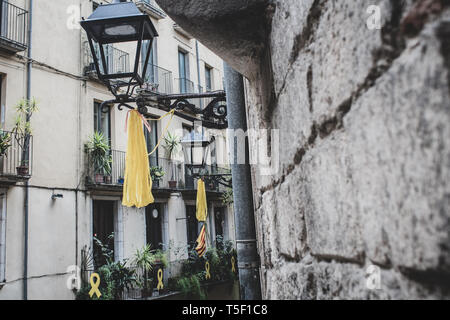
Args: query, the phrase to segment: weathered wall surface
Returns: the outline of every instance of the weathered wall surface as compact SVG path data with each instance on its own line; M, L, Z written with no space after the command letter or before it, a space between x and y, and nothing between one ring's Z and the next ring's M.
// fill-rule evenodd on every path
M448 294L450 263L449 240L450 228L450 134L449 59L450 13L445 7L438 8L439 1L427 1L438 7L434 15L417 15L419 1L371 1L381 8L382 30L370 30L366 27L368 2L363 1L278 1L272 24L271 43L274 95L271 104L258 104L260 94L250 86L249 121L255 127L270 127L280 130L280 155L280 173L268 179L258 179L257 215L262 256L265 298L435 298ZM366 288L366 269L371 263L382 267L381 290L371 291ZM408 21L425 22L414 31ZM263 116L251 116L258 105Z
M254 166L254 181L257 231L262 268L261 272L263 294L266 299L319 299L450 298L450 282L450 11L446 0L401 1L397 0L349 1L345 0L282 0L269 5L273 13L271 30L267 37L267 52L260 51L261 68L255 71L241 70L247 74L258 74L248 80L248 127L280 129L280 146L271 152L279 155L280 171L272 176L263 178ZM366 270L371 264L381 267L381 290L369 290L366 286ZM369 5L378 5L381 10L381 29L369 30L367 23ZM236 67L239 56L224 55ZM250 147L255 146L259 137L253 135ZM220 54L225 48L213 48Z

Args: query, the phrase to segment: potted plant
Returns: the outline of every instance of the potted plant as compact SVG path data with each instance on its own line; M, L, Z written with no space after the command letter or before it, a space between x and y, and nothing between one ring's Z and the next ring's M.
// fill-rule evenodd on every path
M155 187L159 187L159 181L162 179L165 174L165 173L161 167L158 166L154 166L150 168L150 172L151 178Z
M99 132L95 132L94 134L86 144L85 148L89 156L89 160L93 168L94 176L95 183L100 184L105 182L105 176L111 176L111 165L112 161L110 153L110 148L107 140L103 134Z
M181 139L177 136L168 132L166 137L164 138L165 144L164 148L166 149L166 153L169 160L172 160L171 169L172 173L171 175L171 179L169 182L169 187L173 189L176 189L177 185L177 183L175 175L175 165L174 161L173 161L179 149Z
M32 131L31 126L31 118L34 112L38 110L37 101L34 98L30 100L24 99L20 100L16 107L17 115L14 128L13 128L12 132L16 141L22 152L19 166L16 169L19 176L29 176L29 150L31 138Z
M4 157L7 157L7 153L9 148L11 147L11 135L8 133L1 130L0 131L0 173L3 173L3 165Z

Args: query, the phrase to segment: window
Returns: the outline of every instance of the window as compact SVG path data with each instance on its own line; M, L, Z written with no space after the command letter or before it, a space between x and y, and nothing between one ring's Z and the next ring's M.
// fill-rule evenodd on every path
M2 37L9 38L10 36L8 32L9 23L8 22L8 14L9 4L8 2L4 0L0 0L0 16L1 20L0 25L1 31L0 29L0 34Z
M196 247L196 241L198 237L199 230L198 225L199 225L196 216L196 207L194 206L186 206L186 214L187 236L187 243L190 251Z
M160 249L161 251L163 248L163 204L152 204L146 207L146 234L147 244L151 245L152 250Z
M217 153L217 141L218 140L214 139L210 146L211 154L211 166L213 170L218 168Z
M224 232L225 230L225 211L223 207L216 207L215 210L215 215L214 219L215 223L215 232L216 240L218 236L222 237L222 239L226 239L224 238L225 234Z
M155 147L156 147L158 140L158 121L149 121L149 124L151 128L151 132L148 132L148 131L146 127L144 127L144 133L146 140L147 147L148 153L152 152ZM150 157L150 166L154 167L159 165L158 158L158 148ZM156 119L156 117L150 116L147 117L149 118Z
M115 205L114 201L105 201L93 200L93 236L99 240L100 240L103 245L106 246L115 253L115 232ZM101 248L94 240L94 264L96 268L106 263L106 259L102 254Z
M111 144L111 109L109 108L107 113L103 113L100 107L101 102L94 102L94 131L102 133L109 142L110 146Z
M180 50L178 54L179 58L179 69L180 93L187 93L190 88L188 88L189 70L189 66L188 55L187 53Z
M0 193L0 283L5 281L6 275L5 271L6 267L6 192L2 191Z
M212 91L212 68L207 66L205 68L205 82L206 90L207 92Z
M153 44L150 52L150 56L148 62L145 78L144 81L156 84L158 83L158 75L156 71L157 57L156 55L157 51L157 39L155 39L157 38L153 39ZM142 46L141 55L141 60L142 70L143 70L148 49L149 46L151 42L147 40L143 42Z

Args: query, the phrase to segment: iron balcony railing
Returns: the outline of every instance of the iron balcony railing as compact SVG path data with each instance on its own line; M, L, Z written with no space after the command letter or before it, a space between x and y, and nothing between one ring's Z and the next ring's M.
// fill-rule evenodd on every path
M194 190L198 187L196 181L192 175L192 173L183 162L151 156L149 156L149 163L151 170L155 172L163 172L164 174L158 178L153 177L153 189L159 189ZM125 165L126 153L122 151L113 150L110 152L111 160L111 173L99 172L94 167L92 162L88 155L88 169L87 184L97 186L121 186L124 182ZM229 174L231 170L207 165L203 172L210 174ZM212 182L206 183L206 190L211 191L224 192L226 188Z
M195 83L186 78L178 78L174 80L177 85L176 93L184 94L199 93L203 93L203 87L199 85L193 84ZM197 98L195 99L189 99L188 101L193 104L198 108L203 108L204 104L204 99L202 98Z
M0 179L7 178L11 178L15 180L20 179L27 179L31 177L33 164L33 136L28 135L26 136L4 131L0 131L4 151L2 155L0 155Z
M25 50L28 45L27 33L28 11L24 10L24 9L12 4L7 1L0 1L0 46L8 51L17 52Z
M130 57L129 53L113 47L112 45L106 45L104 48L105 57L106 61L106 68L105 70L102 60L99 61L99 66L102 71L106 70L108 74L126 73L130 71ZM88 76L92 76L97 77L97 75L93 57L89 47L88 41L85 44L85 50L87 58L84 73ZM98 52L100 48L96 47L95 50ZM100 56L98 53L96 56Z
M173 94L173 81L172 72L168 70L152 64L148 64L147 69L146 76L144 80L146 88L151 91L162 94Z

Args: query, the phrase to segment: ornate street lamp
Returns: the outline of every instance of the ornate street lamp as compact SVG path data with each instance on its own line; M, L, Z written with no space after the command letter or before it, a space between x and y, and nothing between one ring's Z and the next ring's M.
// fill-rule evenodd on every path
M131 109L136 109L129 103L136 103L138 111L143 114L147 114L147 105L167 111L176 110L175 114L180 117L193 122L200 120L205 128L224 129L228 128L227 116L226 95L223 90L214 92L174 94L161 94L144 89L145 78L150 57L153 39L159 35L147 14L141 13L134 3L123 0L114 0L113 3L99 6L88 18L80 22L87 34L88 39L98 78L106 85L115 98L114 100L105 101L100 105L105 113L111 104L117 104L120 110L124 107ZM121 61L118 68L115 64L109 63L108 46L121 43L133 43L136 47L136 54L133 65L130 70L129 61ZM202 99L204 97L212 100L205 108L199 108L190 102L194 99ZM141 51L143 41L151 41L141 60Z
M210 140L207 139L205 135L194 131L192 131L185 136L181 141L182 146L184 154L186 167L191 171L193 176L198 177L206 170L206 164L209 148L211 144L215 140L214 137Z
M143 85L146 73L153 40L158 34L148 15L142 13L133 2L114 0L113 3L99 6L92 14L89 18L80 22L81 25L86 32L98 77L108 88L115 97L115 102L121 103L134 102L131 98L136 87ZM134 58L134 65L129 68L129 61L122 61L120 68L108 61L110 57L106 54L108 47L112 45L125 42L136 46L136 55ZM143 67L140 69L141 50L143 41L150 41L147 51L143 56ZM124 94L119 90L125 87Z
M207 159L209 152L210 146L215 140L214 136L208 140L205 135L194 131L192 131L185 136L181 141L184 154L186 167L190 172L194 179L204 178L217 187L220 184L227 187L231 187L231 173L227 172L210 172L207 168Z

